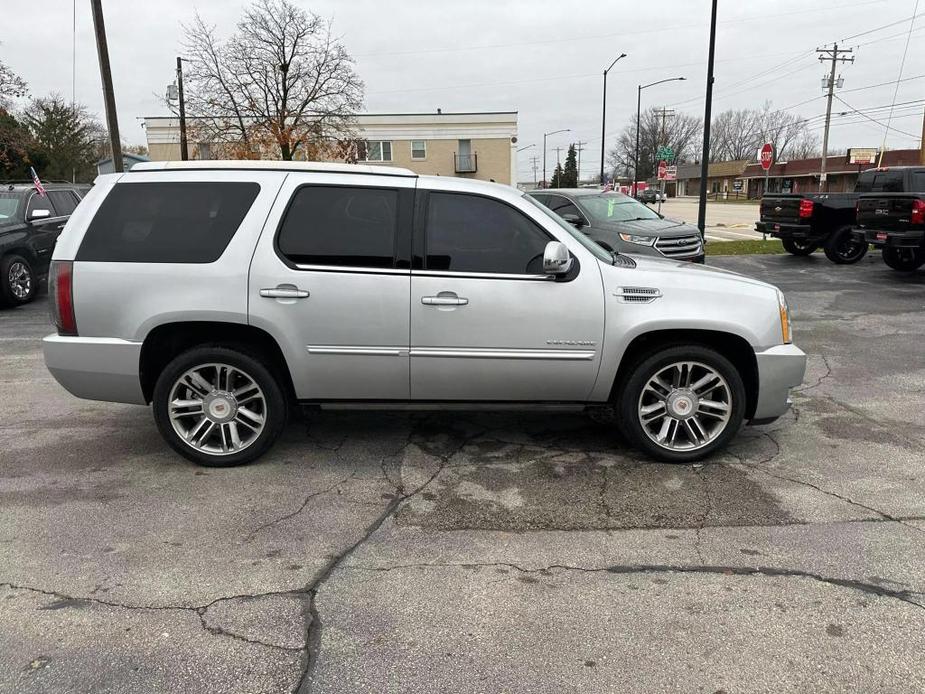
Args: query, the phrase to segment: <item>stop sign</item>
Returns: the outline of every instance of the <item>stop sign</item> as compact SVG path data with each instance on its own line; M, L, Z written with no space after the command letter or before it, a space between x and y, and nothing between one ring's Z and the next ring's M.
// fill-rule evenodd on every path
M764 170L769 170L773 163L773 147L771 143L765 143L760 150L760 161L761 165Z

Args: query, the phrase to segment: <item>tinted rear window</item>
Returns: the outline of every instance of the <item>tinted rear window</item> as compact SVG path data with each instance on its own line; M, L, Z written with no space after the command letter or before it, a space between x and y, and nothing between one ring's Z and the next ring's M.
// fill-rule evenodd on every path
M398 216L398 190L383 188L368 188L305 186L296 191L279 231L277 242L279 252L290 261L297 264L381 268L394 268Z
M863 173L859 178L856 191L860 193L879 192L903 192L903 173L900 171L874 171Z
M78 261L167 263L212 263L221 256L258 194L260 185L249 182L194 182L170 183L118 183L102 203L87 231L76 257Z

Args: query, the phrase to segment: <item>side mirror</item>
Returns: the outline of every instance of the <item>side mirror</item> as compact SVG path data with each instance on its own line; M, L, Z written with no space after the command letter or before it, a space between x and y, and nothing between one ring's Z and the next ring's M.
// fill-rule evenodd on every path
M564 243L556 241L550 241L545 248L543 262L543 269L546 274L555 275L561 275L566 273L572 268L573 259Z
M572 225L579 228L585 225L584 224L583 219L579 215L572 213L566 213L562 215L562 219Z
M51 211L47 209L34 209L28 216L27 221L31 222L38 220L46 219L51 217Z

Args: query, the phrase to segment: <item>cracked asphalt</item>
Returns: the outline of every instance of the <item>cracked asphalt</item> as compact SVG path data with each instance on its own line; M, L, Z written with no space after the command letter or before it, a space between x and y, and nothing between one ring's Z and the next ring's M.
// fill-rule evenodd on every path
M580 415L319 413L294 422L271 454L254 466L225 470L198 469L170 452L158 437L148 409L72 399L51 379L42 362L39 339L50 330L44 300L0 317L0 692L638 692L925 691L925 397L925 273L897 275L872 254L857 266L837 267L818 257L756 256L711 259L711 263L773 282L786 291L794 313L796 341L809 355L808 373L791 413L772 425L744 429L729 450L698 466L649 464L627 449L606 424Z

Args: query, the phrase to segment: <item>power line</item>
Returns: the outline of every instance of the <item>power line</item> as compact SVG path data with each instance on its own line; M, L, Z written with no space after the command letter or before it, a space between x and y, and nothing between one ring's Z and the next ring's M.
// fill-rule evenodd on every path
M836 95L835 98L849 108L853 112L878 125L886 127L886 132L893 131L912 137L919 137L919 136L896 128L892 128L889 120L886 124L873 118L860 110L856 109L847 102ZM885 136L881 151L885 146L886 134ZM889 115L890 119L892 119L892 107Z
M913 17L910 22L909 31L906 40L900 64L898 79L894 89L893 100L894 105L898 94L899 86L899 82L902 78L909 45L919 4L919 0L915 0L913 12ZM889 132L893 117L893 109L891 105L890 112L887 121L880 153L880 163L882 163L883 153L886 146L886 140Z

